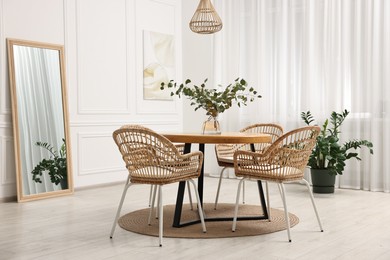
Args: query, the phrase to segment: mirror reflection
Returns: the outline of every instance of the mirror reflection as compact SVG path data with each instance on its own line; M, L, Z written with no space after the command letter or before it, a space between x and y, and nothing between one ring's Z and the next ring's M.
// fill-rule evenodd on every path
M66 97L63 61L63 50L62 46L8 39L9 63L15 143L17 177L18 183L18 201L59 195L71 192L70 164L68 134Z

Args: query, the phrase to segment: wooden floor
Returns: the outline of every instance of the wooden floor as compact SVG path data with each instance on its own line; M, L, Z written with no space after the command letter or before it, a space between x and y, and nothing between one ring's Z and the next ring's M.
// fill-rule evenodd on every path
M24 203L0 203L0 260L21 259L144 259L238 259L242 258L253 259L390 259L390 194L338 189L335 194L327 195L314 194L325 231L320 233L305 186L297 184L287 184L287 198L290 211L300 217L300 223L292 229L292 243L287 242L286 231L253 237L214 239L180 239L164 238L163 247L158 247L158 238L136 234L117 228L113 239L109 238L110 229L121 194L123 184L77 191L74 195ZM130 188L122 213L147 207L149 192L149 186L136 186ZM238 180L225 180L222 187L221 202L234 202ZM217 178L205 178L205 201L213 201L215 197ZM248 183L246 187L246 196L247 204L255 204L259 201L255 183ZM177 184L164 187L164 203L173 204L175 200ZM282 208L282 204L275 184L270 184L271 192L271 207Z

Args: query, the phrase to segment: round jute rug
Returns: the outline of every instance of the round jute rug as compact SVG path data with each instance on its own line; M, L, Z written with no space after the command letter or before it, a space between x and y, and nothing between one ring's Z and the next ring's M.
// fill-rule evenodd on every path
M265 220L252 220L238 221L236 231L232 233L232 221L228 221L206 222L207 233L202 233L201 223L173 229L172 224L175 205L164 205L163 233L164 237L187 238L216 238L229 237L252 236L270 233L287 229L284 217L284 211L276 209L271 209L271 221ZM142 234L154 236L158 236L158 219L153 217L151 225L147 225L149 211L149 207L141 210L135 211L122 216L118 221L119 226L126 230ZM225 217L234 215L234 204L226 204L222 203L218 204L217 210L214 210L214 204L208 203L204 203L204 210L207 217ZM239 205L239 216L255 216L262 215L261 206L249 205ZM192 211L189 205L184 203L181 220L183 222L199 219L195 205ZM289 213L290 223L291 227L295 226L299 221L298 217L293 214Z

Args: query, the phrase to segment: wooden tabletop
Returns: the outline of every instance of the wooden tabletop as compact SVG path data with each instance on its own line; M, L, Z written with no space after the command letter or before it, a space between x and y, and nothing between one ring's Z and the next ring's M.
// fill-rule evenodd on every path
M212 134L190 133L163 133L161 134L172 142L189 143L214 144L221 143L270 143L272 137L268 134L249 133L235 132L224 132L220 134Z

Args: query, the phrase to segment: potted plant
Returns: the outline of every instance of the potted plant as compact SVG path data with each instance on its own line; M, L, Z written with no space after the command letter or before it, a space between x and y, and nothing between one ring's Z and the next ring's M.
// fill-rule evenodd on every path
M60 184L62 189L68 189L67 172L66 150L65 139L62 139L63 143L58 153L50 144L41 142L36 142L35 144L40 147L47 150L51 155L49 159L42 159L35 167L32 171L32 179L38 183L42 183L41 179L43 172L47 171L48 175L50 176L51 182L57 185Z
M334 191L335 177L337 174L342 175L346 164L345 163L347 159L355 158L360 161L357 151L350 151L351 149L355 150L364 146L368 148L371 154L373 154L373 144L367 140L351 140L341 144L340 143L339 135L341 135L340 128L345 119L348 115L349 111L345 110L341 113L337 113L333 111L329 119L326 119L322 126L321 132L316 141L316 145L311 154L307 165L311 168L311 175L313 187L313 192L318 193L333 193ZM301 117L307 125L311 125L315 120L309 111L301 113Z
M248 87L247 82L241 78L237 78L234 83L230 84L220 91L217 89L212 89L206 88L207 79L199 86L195 85L189 86L192 80L188 79L183 83L179 84L172 80L167 83L161 82L161 90L164 90L165 88L172 89L171 96L177 95L178 97L185 96L192 101L190 105L195 107L195 111L201 108L204 109L209 117L203 126L203 133L220 133L220 130L218 120L218 115L236 104L240 107L242 105L247 105L247 101L252 102L257 98L261 98L261 95L258 95L256 90L252 87Z

